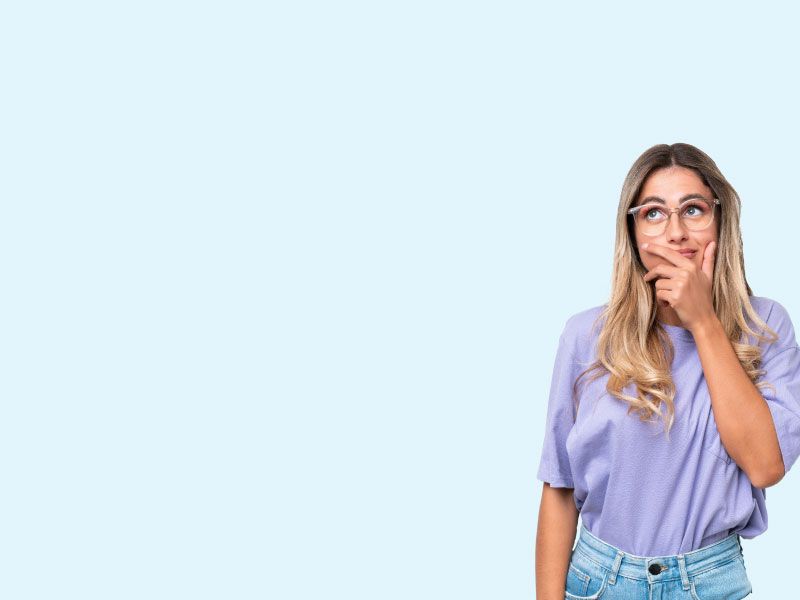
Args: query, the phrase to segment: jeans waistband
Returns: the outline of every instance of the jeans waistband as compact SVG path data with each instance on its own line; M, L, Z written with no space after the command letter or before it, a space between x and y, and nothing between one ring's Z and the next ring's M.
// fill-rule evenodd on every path
M688 584L688 577L712 568L728 560L742 555L740 536L735 531L723 539L710 545L688 552L675 555L646 557L630 554L622 551L618 548L601 540L589 532L581 522L579 540L574 550L581 552L589 559L611 570L609 581L614 583L618 575L633 579L646 580L650 582L680 579Z

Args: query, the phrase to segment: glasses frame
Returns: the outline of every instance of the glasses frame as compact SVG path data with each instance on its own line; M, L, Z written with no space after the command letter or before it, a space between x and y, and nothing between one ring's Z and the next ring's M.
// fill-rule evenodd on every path
M699 229L686 229L690 231L702 231L711 226L714 221L716 205L721 205L719 198L714 198L710 201L703 198L690 198L682 203L676 208L669 208L664 205L664 210L668 213L662 231L656 234L647 234L641 231L640 233L648 237L656 237L661 235L666 231L667 225L670 221L673 213L678 213L683 207L687 203L698 200L710 205L712 214L711 219L707 225ZM627 214L634 216L634 226L637 226L636 214L640 209L645 208L649 204L644 204L627 210ZM681 221L680 215L678 215L679 221Z

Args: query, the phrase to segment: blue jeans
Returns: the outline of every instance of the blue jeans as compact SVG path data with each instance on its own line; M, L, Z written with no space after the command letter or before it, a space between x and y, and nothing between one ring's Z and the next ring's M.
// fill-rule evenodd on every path
M644 557L628 554L594 536L581 524L578 542L572 552L566 582L566 600L740 600L752 592L751 583L746 572L739 534L734 533L715 543L687 553L668 556Z

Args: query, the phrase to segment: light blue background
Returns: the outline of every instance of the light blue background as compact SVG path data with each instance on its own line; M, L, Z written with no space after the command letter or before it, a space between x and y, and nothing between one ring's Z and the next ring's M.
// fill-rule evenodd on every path
M622 181L633 160L653 143L690 142L711 155L741 195L747 275L755 293L779 300L800 324L800 297L796 280L798 119L796 14L777 3L626 3L428 2L144 2L6 3L0 11L2 66L2 360L0 596L10 599L336 598L359 599L533 599L535 533L541 484L536 478L551 370L560 331L570 314L605 302L609 292L615 212ZM796 566L798 475L792 472L767 493L770 529L743 547L757 599L778 597Z

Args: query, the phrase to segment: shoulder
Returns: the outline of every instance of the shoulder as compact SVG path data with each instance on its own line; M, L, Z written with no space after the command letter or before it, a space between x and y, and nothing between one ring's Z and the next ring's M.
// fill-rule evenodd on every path
M783 308L777 301L767 297L754 295L749 297L750 302L752 307L764 321L768 321L773 310L777 305L779 312Z
M562 343L576 351L581 349L585 350L589 349L599 333L602 321L607 304L603 304L589 308L573 314L566 320L561 337Z
M753 308L758 314L778 336L776 345L782 347L787 346L796 345L794 327L788 311L781 303L773 299L761 296L751 296L750 301Z

